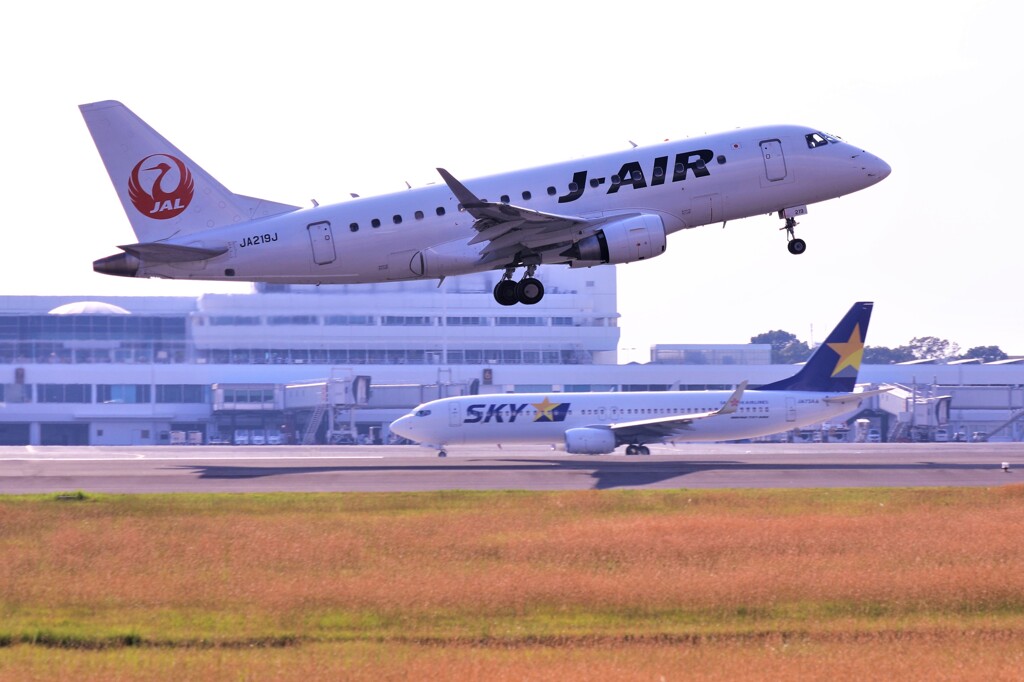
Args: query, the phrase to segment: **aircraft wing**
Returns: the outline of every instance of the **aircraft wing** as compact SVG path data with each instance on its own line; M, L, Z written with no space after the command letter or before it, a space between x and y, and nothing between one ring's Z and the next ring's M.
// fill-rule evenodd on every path
M609 428L616 434L616 441L627 442L634 439L648 442L667 439L680 432L690 429L693 422L704 419L731 414L737 409L748 382L743 381L719 410L700 413L668 416L651 419L609 424Z
M576 241L593 233L597 227L607 222L638 215L634 213L593 219L543 212L508 204L481 200L445 169L436 169L464 209L477 220L473 223L477 233L468 244L488 243L480 253L485 262L504 261L521 256L555 250L562 251Z

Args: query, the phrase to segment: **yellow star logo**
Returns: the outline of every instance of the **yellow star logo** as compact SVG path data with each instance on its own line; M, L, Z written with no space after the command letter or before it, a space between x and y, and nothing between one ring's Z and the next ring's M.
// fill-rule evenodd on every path
M538 413L534 419L534 421L545 420L550 421L554 421L553 410L561 405L561 403L553 403L546 396L543 402L531 405L536 408Z
M846 342L828 343L827 345L839 355L839 360L831 376L836 376L843 368L851 367L858 371L862 360L864 345L858 322L855 327L848 341Z

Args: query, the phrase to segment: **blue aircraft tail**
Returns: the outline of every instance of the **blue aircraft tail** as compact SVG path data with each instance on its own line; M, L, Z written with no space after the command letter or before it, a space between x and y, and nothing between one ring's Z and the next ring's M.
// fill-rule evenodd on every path
M858 302L853 305L849 311L821 345L815 351L799 372L788 378L762 386L757 390L836 392L853 392L863 355L864 343L873 306L873 302Z

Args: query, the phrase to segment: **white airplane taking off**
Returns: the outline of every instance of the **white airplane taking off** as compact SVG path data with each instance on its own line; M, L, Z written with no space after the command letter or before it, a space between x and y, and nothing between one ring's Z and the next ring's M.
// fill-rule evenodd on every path
M489 270L504 270L493 294L500 305L536 304L545 292L535 272L543 263L580 267L641 261L664 253L667 235L683 229L775 212L784 221L792 254L803 253L806 243L794 236L795 218L807 212L807 205L835 198L872 186L889 175L890 167L878 157L814 128L786 125L743 129L460 182L450 173L438 167L443 184L305 209L232 193L121 103L107 100L79 107L138 240L119 247L122 252L93 262L96 272L129 277L319 284L431 279ZM516 282L515 273L521 267L525 274Z
M825 421L855 409L864 398L890 389L854 393L873 303L858 302L851 309L801 369L791 377L749 390L745 381L732 391L603 392L470 395L426 402L390 425L392 433L440 450L443 457L447 445L528 443L562 445L568 453L607 454L626 444L626 455L649 454L646 443L728 441L764 436Z

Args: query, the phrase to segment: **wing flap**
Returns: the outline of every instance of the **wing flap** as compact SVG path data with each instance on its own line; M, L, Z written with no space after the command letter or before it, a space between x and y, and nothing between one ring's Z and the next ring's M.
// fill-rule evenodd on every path
M497 260L501 258L515 256L519 251L534 250L540 246L559 247L572 240L568 234L561 238L550 239L551 235L583 226L590 228L606 219L597 221L577 216L553 214L504 203L482 201L444 168L436 169L465 211L475 218L474 227L478 233L469 241L470 245L489 242L481 253L485 260Z

